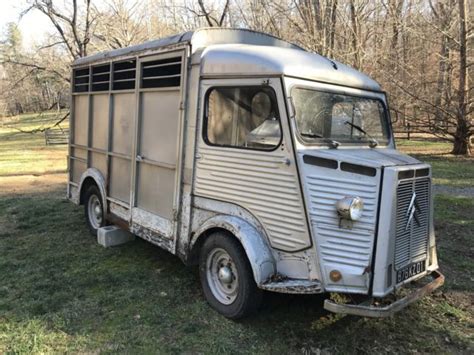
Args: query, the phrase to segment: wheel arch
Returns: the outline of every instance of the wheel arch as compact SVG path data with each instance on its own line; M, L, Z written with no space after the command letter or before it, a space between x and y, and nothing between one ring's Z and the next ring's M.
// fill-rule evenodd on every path
M207 237L216 232L223 232L239 241L244 250L250 264L256 284L259 285L268 280L276 271L276 264L271 250L263 236L261 236L257 229L241 218L233 216L219 215L208 219L193 233L194 237L191 241L190 250L190 262L196 262L199 251Z
M84 198L85 192L89 186L95 184L98 188L101 194L103 204L104 208L104 211L107 211L107 201L105 179L102 174L98 169L94 168L89 168L82 174L79 186L79 203L81 206L84 202Z

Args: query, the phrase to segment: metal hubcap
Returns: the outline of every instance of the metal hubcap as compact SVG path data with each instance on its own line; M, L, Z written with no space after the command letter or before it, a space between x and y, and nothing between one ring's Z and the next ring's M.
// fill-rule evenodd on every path
M228 305L234 302L237 297L238 287L238 273L235 264L228 253L223 248L216 248L209 253L206 262L206 275L209 287L215 298L222 304Z
M88 212L90 224L97 230L100 226L101 228L103 218L102 211L102 207L101 205L100 200L97 195L93 195L89 198L88 205Z

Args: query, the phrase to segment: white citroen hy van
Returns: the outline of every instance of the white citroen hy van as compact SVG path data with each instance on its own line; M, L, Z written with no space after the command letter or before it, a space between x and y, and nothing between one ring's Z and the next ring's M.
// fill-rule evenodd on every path
M442 285L444 278L438 271L434 232L430 166L398 152L395 147L386 96L377 82L349 67L267 34L238 29L202 29L130 47L97 54L76 60L73 64L69 159L68 198L77 204L84 204L88 227L94 235L108 224L114 224L178 256L187 264L198 264L204 294L211 306L229 318L243 317L258 308L263 290L299 294L342 293L361 302L325 301L324 307L331 312L378 317L390 315Z

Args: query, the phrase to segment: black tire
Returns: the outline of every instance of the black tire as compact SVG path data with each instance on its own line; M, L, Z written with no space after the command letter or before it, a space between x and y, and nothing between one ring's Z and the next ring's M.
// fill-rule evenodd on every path
M101 193L96 185L91 185L86 189L84 197L84 207L85 213L86 223L90 232L93 236L97 236L98 228L102 227L106 225L105 216L104 205L102 199ZM90 213L90 205L93 201L97 202L100 207L100 220L97 220L99 216L95 215L95 223L94 218Z
M244 250L238 241L233 237L221 232L216 232L209 236L204 243L200 251L199 259L200 279L204 294L208 302L213 308L226 317L230 319L237 319L245 317L256 311L262 303L262 290L258 288L255 282L250 264ZM209 260L218 250L224 250L230 257L231 265L237 272L238 277L236 283L235 299L228 304L222 303L214 293L211 288L210 282L215 284L217 282L208 279L208 269L212 271L212 267L208 267Z

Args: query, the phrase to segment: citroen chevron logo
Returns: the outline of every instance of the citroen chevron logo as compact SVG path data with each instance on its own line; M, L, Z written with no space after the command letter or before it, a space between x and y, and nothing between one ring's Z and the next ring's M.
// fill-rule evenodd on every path
M405 230L408 230L414 218L418 226L420 226L420 223L418 214L420 213L420 209L418 203L416 199L416 193L414 192L411 199L406 215L408 218Z

